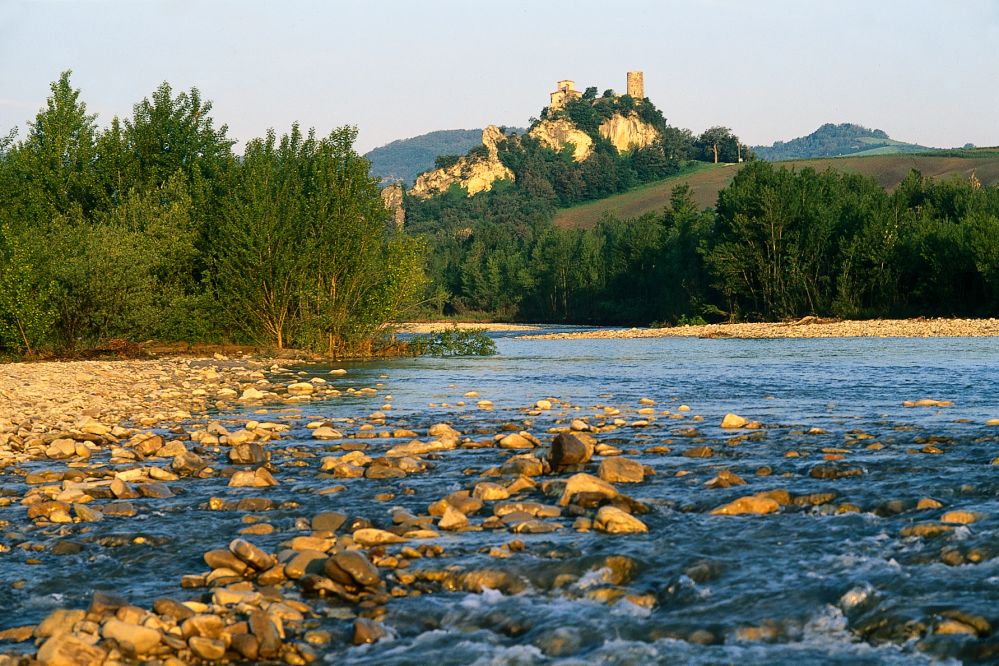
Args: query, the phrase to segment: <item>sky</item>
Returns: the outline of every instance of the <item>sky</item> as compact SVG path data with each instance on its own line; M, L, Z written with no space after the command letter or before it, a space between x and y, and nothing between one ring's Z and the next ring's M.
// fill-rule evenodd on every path
M358 151L438 129L477 128L488 124L523 126L545 106L557 79L575 79L577 86L624 91L627 70L644 71L646 93L673 125L699 132L716 124L731 128L750 146L806 135L825 122L852 122L884 130L895 139L942 147L999 144L999 0L821 0L528 0L382 0L378 2L271 0L0 0L0 135L18 125L21 137L49 93L48 85L66 68L100 125L131 114L132 106L166 80L176 91L196 87L214 103L213 116L239 143L273 129L286 132L294 120L323 134L343 124L358 126Z

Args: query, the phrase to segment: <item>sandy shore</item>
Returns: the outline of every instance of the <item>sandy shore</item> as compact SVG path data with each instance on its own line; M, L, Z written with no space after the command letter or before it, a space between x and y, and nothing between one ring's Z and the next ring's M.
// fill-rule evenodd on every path
M819 320L810 316L797 322L781 323L747 323L641 329L611 329L577 332L520 336L520 339L613 339L683 337L760 339L787 338L892 337L990 337L999 336L999 319L922 319L851 321Z
M466 330L493 331L531 331L540 330L540 326L523 324L470 322L466 323L444 322L407 322L396 325L399 333L427 334L449 329L456 325L461 329Z

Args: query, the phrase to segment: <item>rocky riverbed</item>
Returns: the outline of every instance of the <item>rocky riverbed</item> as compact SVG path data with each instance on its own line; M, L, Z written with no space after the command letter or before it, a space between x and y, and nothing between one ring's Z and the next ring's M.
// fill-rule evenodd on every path
M486 381L425 385L430 365L410 360L423 388L394 380L392 363L383 372L219 358L215 359L6 365L0 371L0 602L9 611L0 624L0 663L87 664L128 663L411 663L429 658L448 663L641 663L668 658L696 662L982 660L999 657L990 582L996 576L994 463L999 462L999 421L949 395L899 395L892 407L863 418L831 408L808 419L780 419L765 403L734 413L660 390L583 402L540 394L527 401ZM430 400L397 400L393 386ZM461 377L457 365L434 371Z
M999 337L999 319L924 318L900 320L837 320L806 317L798 321L779 323L746 323L681 326L661 328L601 329L575 332L545 333L522 336L526 339L618 339L682 337L754 339L871 337L882 338L977 337Z

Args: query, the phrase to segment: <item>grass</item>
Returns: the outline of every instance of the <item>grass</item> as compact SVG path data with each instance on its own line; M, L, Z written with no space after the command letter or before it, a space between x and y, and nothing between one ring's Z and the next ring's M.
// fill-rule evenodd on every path
M796 170L809 167L819 171L831 169L874 177L886 189L893 189L915 168L925 176L935 178L969 178L973 172L985 186L999 183L999 148L922 153L900 153L794 160L776 163ZM555 223L562 228L591 228L607 214L623 219L634 218L650 212L659 213L667 206L672 189L679 184L689 184L696 203L702 207L714 206L719 191L729 184L742 165L736 164L723 165L701 164L695 170L604 199L579 205L559 211L555 217Z

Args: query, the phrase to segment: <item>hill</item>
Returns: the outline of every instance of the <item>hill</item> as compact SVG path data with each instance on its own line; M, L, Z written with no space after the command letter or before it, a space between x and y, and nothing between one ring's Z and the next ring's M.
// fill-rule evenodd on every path
M936 178L960 177L969 178L973 172L984 185L999 183L999 153L994 148L938 154L853 156L836 158L786 161L779 164L796 169L809 167L819 171L831 169L872 176L884 187L890 190L897 186L913 168L918 170L925 176ZM562 228L591 228L606 214L623 219L636 217L649 212L661 212L666 205L673 187L682 184L690 185L696 203L702 207L713 206L720 190L730 183L742 165L729 164L725 165L700 165L696 171L689 172L603 199L560 210L555 217L555 223Z
M433 167L437 157L448 155L462 155L481 144L482 129L457 129L436 131L414 137L397 140L368 152L364 156L371 164L370 173L387 181L403 181L408 187L413 184L417 175Z
M888 154L925 152L933 149L892 139L881 129L870 129L853 123L832 124L827 122L811 134L785 142L779 141L770 146L755 146L751 148L759 159L770 161L871 154Z

